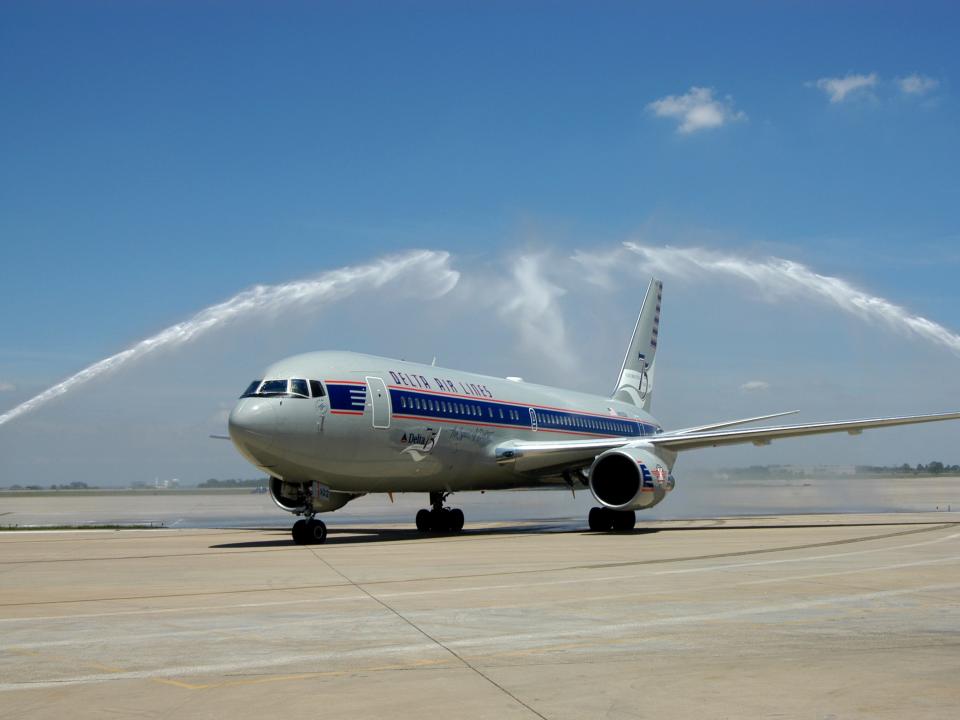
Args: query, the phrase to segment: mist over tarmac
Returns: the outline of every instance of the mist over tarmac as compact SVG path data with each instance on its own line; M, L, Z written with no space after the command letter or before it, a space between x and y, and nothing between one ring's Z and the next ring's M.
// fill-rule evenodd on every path
M791 260L631 242L572 254L549 247L479 258L457 258L444 251L417 250L323 272L311 278L244 290L20 400L0 416L0 484L48 484L80 480L102 486L175 477L187 483L211 477L246 477L253 474L226 443L207 440L207 434L223 432L225 417L240 390L269 363L292 353L320 349L347 349L428 362L436 355L441 365L607 394L614 377L650 274L666 280L662 342L653 410L667 428L786 409L801 409L805 420L943 411L960 407L960 381L956 380L960 337L946 326L842 279ZM951 461L958 429L945 426L869 433L860 438L827 438L775 443L772 448L733 448L684 454L679 466L707 468L744 464L802 463L882 464Z

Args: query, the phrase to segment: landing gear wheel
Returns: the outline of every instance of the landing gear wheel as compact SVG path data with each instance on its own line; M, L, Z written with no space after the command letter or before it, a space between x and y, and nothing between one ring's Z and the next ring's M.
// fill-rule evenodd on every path
M325 542L327 535L327 528L324 522L316 519L311 519L307 525L307 533L310 543L317 544L321 544Z
M316 544L321 544L325 542L327 534L327 530L326 525L322 521L311 518L298 520L292 527L292 536L294 543L299 545Z
M307 533L307 522L304 518L294 523L292 530L292 538L294 543L300 545L309 543L309 539Z
M430 530L437 533L445 532L448 530L450 509L444 508L439 511L435 509L429 512Z
M461 532L465 519L462 510L443 507L443 502L450 493L430 492L431 509L421 509L416 516L416 527L421 532Z
M611 530L612 524L611 512L607 508L595 507L589 511L588 518L588 523L590 530L597 532L605 532Z
M425 509L420 509L416 515L416 526L418 531L423 532L428 532L431 528L431 512Z
M618 511L607 508L599 507L595 507L590 510L588 517L588 524L591 530L597 532L605 532L614 531L621 532L630 531L634 529L636 521L636 516L634 511Z
M619 532L628 532L634 529L636 521L636 514L632 511L616 511L612 513L613 515L613 530Z

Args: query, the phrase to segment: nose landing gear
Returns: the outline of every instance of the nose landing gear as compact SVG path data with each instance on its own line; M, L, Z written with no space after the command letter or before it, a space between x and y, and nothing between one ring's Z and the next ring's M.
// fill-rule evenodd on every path
M461 532L465 519L462 510L455 508L443 508L443 503L450 493L430 492L431 510L421 509L416 516L416 527L421 532Z
M325 542L327 534L327 528L324 522L318 520L311 516L305 519L298 520L293 526L292 531L292 537L295 544L303 545L310 544L321 544Z

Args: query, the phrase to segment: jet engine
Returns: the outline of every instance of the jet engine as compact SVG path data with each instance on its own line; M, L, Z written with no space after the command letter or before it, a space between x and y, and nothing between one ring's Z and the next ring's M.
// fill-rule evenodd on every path
M297 514L329 512L340 508L350 501L362 495L332 491L321 483L299 483L282 480L271 476L269 484L269 492L274 503L283 510Z
M593 495L601 505L613 510L629 511L648 508L658 504L674 486L675 482L665 461L646 448L627 446L606 451L597 457L589 470L589 486Z

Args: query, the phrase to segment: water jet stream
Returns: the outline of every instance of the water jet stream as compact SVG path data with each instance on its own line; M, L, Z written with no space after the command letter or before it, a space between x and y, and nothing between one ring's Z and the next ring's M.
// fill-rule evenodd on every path
M232 320L255 313L263 313L294 305L302 305L339 300L364 288L376 289L409 275L417 275L417 293L439 296L451 291L459 279L459 273L449 266L449 253L424 250L417 250L400 255L384 257L366 265L350 266L327 272L314 278L269 286L256 286L199 312L187 321L171 326L125 350L97 362L13 408L0 416L0 426L83 384L161 349L180 346Z
M641 257L645 268L651 272L683 277L710 274L725 275L750 282L770 297L809 297L830 303L844 311L865 321L883 325L902 334L912 335L946 348L960 356L960 336L941 325L921 316L912 314L905 309L881 297L870 295L840 278L815 273L803 264L775 257L758 261L699 248L652 247L628 241L624 246Z

